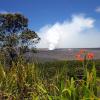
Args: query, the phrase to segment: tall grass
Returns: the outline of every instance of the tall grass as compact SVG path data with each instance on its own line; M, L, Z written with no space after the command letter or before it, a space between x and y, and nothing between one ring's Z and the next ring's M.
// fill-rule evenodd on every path
M100 88L99 82L100 84L100 78L97 78L95 63L91 62L93 64L88 64L86 68L87 68L83 74L83 70L80 63L80 66L77 64L72 64L68 62L61 62L49 63L41 64L25 63L22 61L20 61L16 64L13 63L12 67L10 69L6 68L5 67L4 65L0 63L0 100L100 100ZM80 73L79 70L77 75L75 72L76 68L78 68L77 70L81 69L81 74L78 73ZM78 65L79 67L77 67ZM88 68L89 67L91 68Z

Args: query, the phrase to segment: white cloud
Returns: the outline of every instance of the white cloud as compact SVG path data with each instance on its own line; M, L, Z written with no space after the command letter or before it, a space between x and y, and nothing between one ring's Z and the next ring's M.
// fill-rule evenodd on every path
M99 13L100 13L100 6L96 8L95 11Z
M96 35L95 36L95 32L97 33L94 29L94 19L90 18L87 18L82 15L74 15L76 16L72 16L72 20L71 21L67 20L62 23L60 23L58 22L53 25L47 25L40 29L38 33L40 34L41 40L39 44L36 46L39 48L49 48L51 50L55 48L70 48L87 47L92 47L99 46L100 42L99 41L100 34Z
M12 13L10 14L19 13L23 13L18 11L14 12L10 11L0 10L0 13L3 14L7 14Z
M2 14L7 14L9 12L2 10L0 12Z

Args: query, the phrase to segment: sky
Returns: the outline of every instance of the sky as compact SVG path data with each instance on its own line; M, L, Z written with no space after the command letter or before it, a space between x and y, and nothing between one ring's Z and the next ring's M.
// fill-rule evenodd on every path
M100 36L100 0L0 0L0 13L11 13L18 12L22 14L28 18L29 20L29 28L37 32L41 39L40 43L36 46L39 48L48 48L51 50L55 48L82 48L87 47L91 48L96 47L100 47L100 40L99 42Z

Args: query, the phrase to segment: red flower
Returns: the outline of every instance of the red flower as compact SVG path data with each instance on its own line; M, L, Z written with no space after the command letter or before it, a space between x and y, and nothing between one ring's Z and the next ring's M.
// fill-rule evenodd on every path
M83 60L84 62L84 57L83 56L85 52L85 50L84 49L80 49L79 53L76 55L76 59L82 62Z
M82 61L84 61L84 58L80 55L82 54L77 54L76 56L77 60Z
M80 49L79 53L82 54L86 51L84 49Z
M84 49L80 49L80 50L76 56L76 59L80 61L85 61L83 60L87 58L89 60L93 59L94 58L94 54L91 52L89 52L86 54ZM86 55L86 58L85 57Z
M94 54L92 53L88 53L87 56L88 59L93 59L94 58Z
M82 55L78 54L77 53L76 58L80 58L80 56Z

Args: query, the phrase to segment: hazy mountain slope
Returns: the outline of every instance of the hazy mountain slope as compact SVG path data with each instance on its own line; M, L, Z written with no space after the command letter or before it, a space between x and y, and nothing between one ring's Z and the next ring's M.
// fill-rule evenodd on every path
M25 59L26 57L28 61L30 59L31 60L44 62L45 61L49 61L64 60L75 60L76 59L75 56L79 50L80 49L60 49L50 50L52 51L45 49L39 49L37 53L31 53L27 52L25 55ZM91 49L93 48L89 49L85 49L88 50L86 51L93 52L95 56L94 58L96 59L100 59L100 49L98 48L94 49L96 48Z

